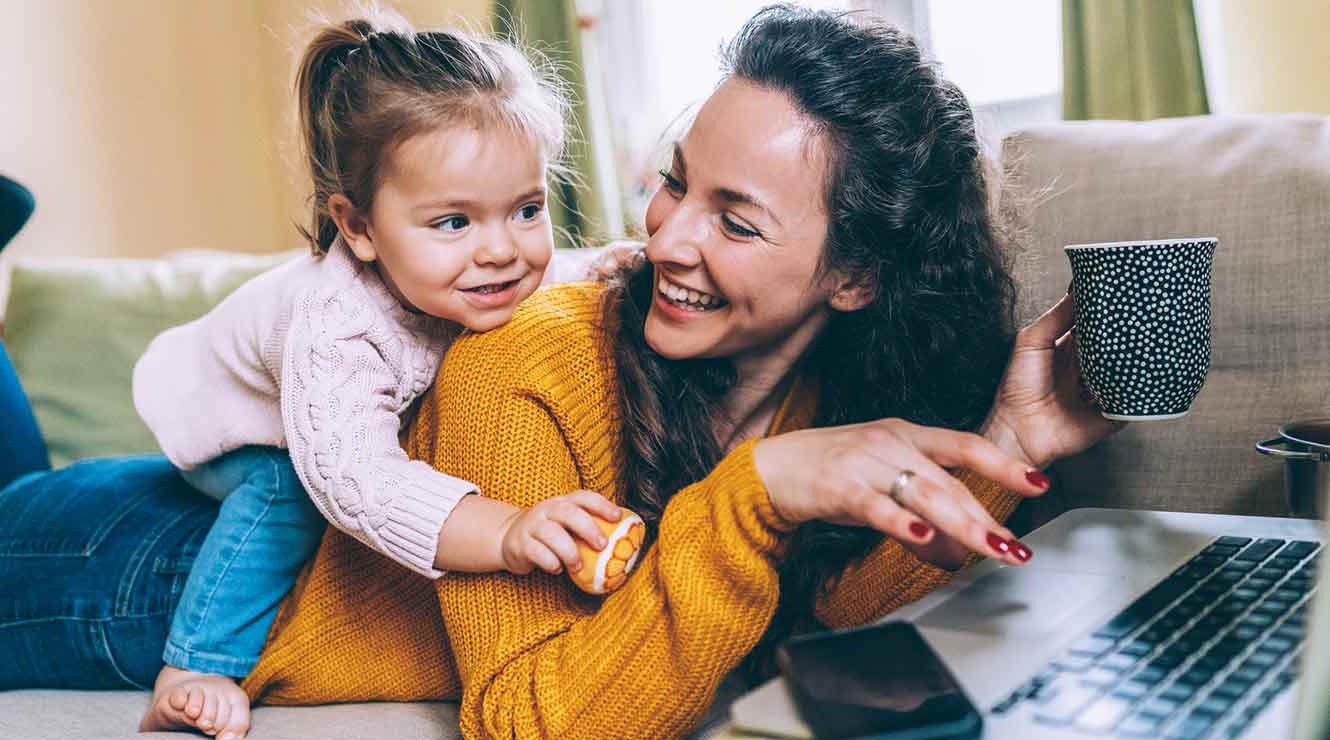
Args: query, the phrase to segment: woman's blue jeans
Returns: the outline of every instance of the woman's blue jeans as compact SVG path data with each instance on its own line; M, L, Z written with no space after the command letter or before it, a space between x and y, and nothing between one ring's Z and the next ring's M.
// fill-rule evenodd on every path
M0 346L0 419L7 420L0 438L0 458L15 462L0 471L0 690L25 687L94 688L150 687L164 660L178 667L243 677L249 671L262 648L279 603L318 544L326 524L305 493L284 450L264 447L241 448L182 475L161 455L93 459L52 472L27 400Z
M275 448L249 446L182 475L161 455L88 460L57 471L30 473L0 491L0 655L14 657L0 663L0 689L37 686L67 688L150 687L162 664L237 677L246 675L257 660L278 607L304 563L316 549L326 524L305 493L285 453ZM199 491L225 497L219 507Z
M4 345L0 341L0 489L4 488L9 482L26 473L50 469L48 451L39 431L36 420L28 400L21 387L18 376L8 358Z
M217 513L217 504L193 489L164 457L148 456L87 460L59 470L29 473L0 490L0 657L0 690L19 688L150 688L162 665L162 654L173 615L190 570Z

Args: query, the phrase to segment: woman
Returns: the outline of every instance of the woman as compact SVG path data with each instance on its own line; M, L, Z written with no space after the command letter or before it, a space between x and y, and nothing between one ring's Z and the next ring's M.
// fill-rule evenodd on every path
M1079 398L1067 299L1013 339L1010 325L1012 290L991 216L972 116L963 97L924 63L911 39L886 25L859 25L836 15L779 7L758 13L730 47L728 75L681 141L648 212L646 263L612 288L584 284L547 291L529 302L507 327L457 343L439 375L448 395L427 397L410 432L408 452L517 505L583 488L603 492L651 521L654 540L625 586L601 601L552 576L451 574L427 583L332 531L283 607L262 659L244 685L253 697L284 703L461 698L460 723L466 737L674 737L695 726L726 676L743 666L761 675L770 648L793 630L860 623L881 616L944 582L946 574L924 560L955 568L971 552L1019 565L1033 554L998 523L1019 501L1048 487L1038 468L1087 446L1113 429ZM29 502L62 495L57 472L0 494L0 539L32 522L49 539L79 539L90 529L87 516L43 517ZM157 518L197 516L204 504L183 496L143 497ZM26 597L72 576L47 575L40 586L0 571L0 592ZM108 500L90 488L77 506L90 507ZM156 632L135 631L149 655Z

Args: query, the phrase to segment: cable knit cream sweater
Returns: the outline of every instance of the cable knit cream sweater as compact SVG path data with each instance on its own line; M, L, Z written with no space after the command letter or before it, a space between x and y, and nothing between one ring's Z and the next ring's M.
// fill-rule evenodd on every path
M166 331L154 339L133 370L134 403L169 460L186 470L244 445L268 445L288 448L297 474L320 511L334 526L414 571L434 578L442 574L433 567L441 525L458 501L477 487L407 458L398 441L403 415L434 380L443 354L457 331L446 321L405 311L372 268L360 262L339 238L326 256L302 256L246 283L200 319Z

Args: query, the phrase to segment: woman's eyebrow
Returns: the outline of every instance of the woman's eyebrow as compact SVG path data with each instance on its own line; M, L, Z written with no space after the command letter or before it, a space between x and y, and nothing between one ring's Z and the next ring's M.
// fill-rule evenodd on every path
M781 220L776 216L775 212L756 197L746 193L728 188L719 188L715 190L716 197L729 204L738 204L752 206L762 211L778 225L783 227ZM686 162L680 145L677 141L674 145L674 161L681 174L686 173Z
M752 195L726 188L718 188L715 192L716 196L727 203L748 205L756 208L762 211L779 226L783 226L780 220L776 215L774 211Z

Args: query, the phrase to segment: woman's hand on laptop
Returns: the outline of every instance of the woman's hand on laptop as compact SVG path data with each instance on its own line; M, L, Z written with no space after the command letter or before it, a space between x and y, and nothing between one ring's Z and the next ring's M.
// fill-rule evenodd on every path
M1041 469L1058 459L1080 452L1122 428L1126 424L1105 419L1100 413L1098 405L1082 384L1076 342L1071 330L1074 320L1074 302L1069 292L1048 311L1018 333L1008 367L1000 384L993 409L980 432L1009 454L1024 460L1033 467Z
M844 525L872 527L896 539L927 561L949 568L958 567L970 550L1017 566L1029 559L1031 551L991 516L965 485L947 472L944 468L967 468L1015 492L1032 497L1047 490L1047 479L1022 461L1007 454L979 435L917 425L897 418L861 424L796 431L759 440L754 450L755 465L765 484L773 507L787 521L797 524L816 519Z

